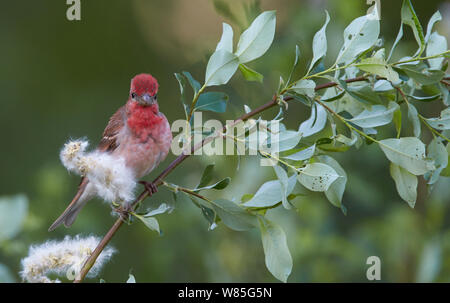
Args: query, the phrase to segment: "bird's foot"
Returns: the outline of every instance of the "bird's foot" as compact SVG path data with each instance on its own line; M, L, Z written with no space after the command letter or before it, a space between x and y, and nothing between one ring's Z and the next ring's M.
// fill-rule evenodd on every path
M130 203L122 203L124 204L119 204L118 206L113 208L115 212L119 214L120 219L126 223L128 221L130 212L132 211L132 208Z
M145 181L140 181L137 183L143 184L145 188L149 195L152 195L158 191L157 187L154 183Z

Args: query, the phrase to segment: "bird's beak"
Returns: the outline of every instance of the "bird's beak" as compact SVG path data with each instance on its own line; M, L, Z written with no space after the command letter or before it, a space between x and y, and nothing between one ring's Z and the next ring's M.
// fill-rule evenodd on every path
M137 97L137 100L141 105L148 106L153 104L156 103L156 95L152 96L151 95L146 93L141 96Z

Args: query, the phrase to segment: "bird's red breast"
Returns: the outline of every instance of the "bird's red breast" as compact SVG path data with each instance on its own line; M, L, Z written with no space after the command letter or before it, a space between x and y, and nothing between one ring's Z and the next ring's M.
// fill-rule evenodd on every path
M128 114L127 125L128 127L135 135L143 140L146 140L148 136L153 136L152 132L158 131L159 127L158 127L161 123L165 122L163 117L159 113L158 105L156 103L152 105L143 107L136 102L131 101L127 105L127 110Z

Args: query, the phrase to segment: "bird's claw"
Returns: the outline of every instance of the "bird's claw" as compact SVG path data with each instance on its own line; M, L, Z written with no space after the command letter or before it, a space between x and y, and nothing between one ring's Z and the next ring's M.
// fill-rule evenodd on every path
M119 207L114 207L114 211L119 214L119 215L122 220L122 221L127 222L129 215L132 210L131 206L129 203L125 203L118 206Z
M145 181L140 181L137 183L143 184L147 192L151 195L157 192L158 191L157 187L154 183Z

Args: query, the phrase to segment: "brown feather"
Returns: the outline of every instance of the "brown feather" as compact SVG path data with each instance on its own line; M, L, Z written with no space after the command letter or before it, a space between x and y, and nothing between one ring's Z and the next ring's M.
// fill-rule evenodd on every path
M103 132L103 136L97 148L100 151L105 151L110 152L114 150L118 147L119 143L117 141L117 136L120 131L124 126L126 118L126 106L124 105L118 109L116 113L111 117L108 124Z
M50 227L47 231L52 231L57 227L63 223L65 223L65 222L70 215L73 210L77 208L77 203L84 192L85 189L88 183L88 179L84 177L82 177L81 182L78 188L78 190L75 196L71 202L64 211L55 221Z

